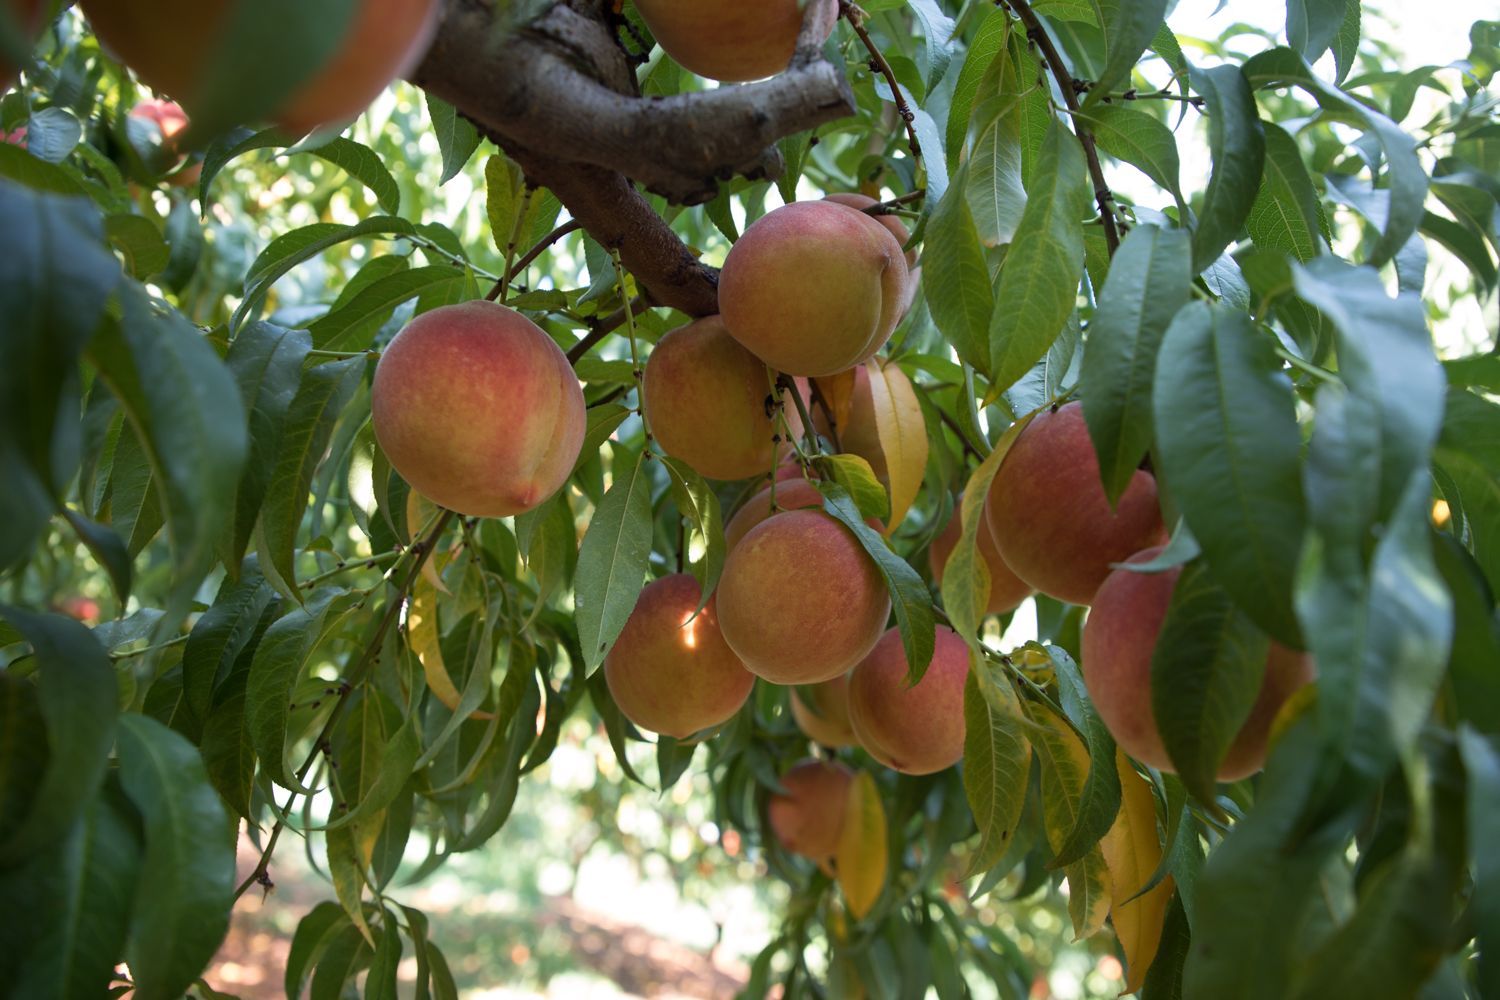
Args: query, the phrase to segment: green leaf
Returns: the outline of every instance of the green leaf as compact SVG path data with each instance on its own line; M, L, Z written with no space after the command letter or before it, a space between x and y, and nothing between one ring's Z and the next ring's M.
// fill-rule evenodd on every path
M63 515L93 556L108 573L118 601L123 607L128 602L132 581L132 558L123 539L109 527L89 520L70 508L63 508Z
M140 290L130 287L121 295L122 315L118 322L107 322L90 347L89 357L122 406L146 451L163 509L174 558L173 588L167 606L169 620L180 618L205 575L216 560L215 546L231 515L222 498L232 495L247 456L248 444L240 394L231 373L204 337L179 312L157 311Z
M1342 85L1357 57L1361 34L1361 16L1362 0L1346 0L1345 15L1332 45L1336 64L1335 83Z
M292 939L284 977L284 990L288 1000L300 1000L309 974L336 936L352 926L347 917L336 903L324 901L319 903L299 922Z
M526 627L533 623L551 598L571 576L576 566L579 546L573 511L565 489L539 507L515 518L519 551L537 580L536 601Z
M378 727L371 725L365 726L361 749L369 751L370 759L361 760L357 775L341 760L340 788L357 792L359 797L344 802L348 809L331 819L326 828L330 830L352 824L367 823L393 803L411 776L422 749L417 716L413 714L405 717L394 733L386 740ZM374 691L368 691L360 698L360 704L346 713L346 720L352 718L362 708L368 713L375 710L380 699Z
M1191 298L1191 251L1187 232L1146 225L1133 229L1119 246L1090 324L1080 379L1083 410L1098 459L1103 485L1112 505L1121 496L1153 441L1152 389L1162 340L1173 318Z
M289 151L296 153L308 153L339 167L366 186L376 196L378 207L387 214L394 216L400 212L401 195L398 184L377 153L368 147L349 139L340 137L318 145Z
M1315 63L1335 41L1346 18L1346 6L1350 0L1287 0L1287 17L1286 32L1291 48L1299 52L1308 63Z
M521 767L527 751L537 736L536 722L541 706L541 696L533 659L528 656L513 661L502 689L500 716L510 718L504 752L492 755L488 772L480 778L489 795L484 812L453 846L455 852L475 850L484 846L501 828L510 815L518 789Z
M1459 732L1459 744L1467 777L1468 795L1468 838L1474 862L1474 885L1470 913L1479 947L1477 983L1480 996L1495 995L1500 989L1500 858L1483 846L1495 843L1500 836L1500 755L1492 741L1466 727Z
M1165 124L1149 113L1117 104L1093 106L1077 113L1077 117L1088 125L1100 148L1110 155L1139 169L1158 185L1172 194L1180 209L1186 206L1180 183L1180 160L1175 137Z
M269 557L270 565L262 567L295 589L296 540L306 513L313 476L328 447L335 423L363 380L367 366L365 358L357 357L319 365L304 371L299 388L286 413L260 516L259 535L262 558Z
M814 460L819 472L840 485L849 494L859 512L867 518L885 519L890 517L889 496L866 459L856 455L840 454L828 456L820 456Z
M200 749L208 779L228 807L239 817L252 821L252 799L255 770L255 753L248 725L245 690L248 673L240 670L226 684L222 697L208 713L204 722Z
M399 271L377 280L362 289L346 302L340 303L308 327L315 349L332 351L355 351L368 349L381 323L389 320L396 307L411 299L433 294L447 297L460 294L470 281L469 275L449 263Z
M965 739L963 776L964 790L981 837L964 880L995 866L1010 847L1026 801L1032 750L1026 735L1019 700L1005 677L996 677L987 663L973 663L965 684L964 707Z
M480 144L477 128L468 119L460 116L452 105L428 93L424 94L443 163L443 171L439 184L445 184L462 170Z
M908 563L893 552L879 533L865 523L858 508L846 490L836 482L819 481L817 485L824 498L823 509L850 530L875 563L887 585L909 668L908 683L913 686L920 681L933 659L935 647L935 615L930 593L924 581Z
M141 884L149 890L137 895L126 956L139 1000L177 1000L215 954L226 932L234 887L234 827L209 783L197 750L177 733L144 716L128 714L121 717L119 749L121 782L126 793L140 814L145 834L145 852L141 867Z
M927 227L922 280L933 321L963 360L982 371L989 370L988 330L991 316L995 311L994 297L983 247L965 193L968 167L962 167L955 182L934 210Z
M962 187L981 243L989 247L1011 243L1026 209L1027 195L1023 182L1023 150L1020 131L1025 92L1017 93L1011 89L1035 88L1035 81L1015 81L1008 62L997 61L1001 79L1000 92L983 100L975 111L972 150L961 171L962 181L954 187ZM986 75L986 86L992 81Z
M726 554L721 507L717 496L700 474L678 459L667 457L662 460L663 467L668 471L672 493L680 515L691 520L694 535L704 547L704 556L692 564L692 570L699 583L700 591L699 611L706 606L714 591L721 575Z
M1269 640L1232 602L1228 594L1211 580L1201 561L1186 566L1179 577L1151 660L1151 706L1163 743L1183 783L1204 804L1214 809L1217 773L1258 696L1266 670Z
M1086 105L1107 94L1121 83L1129 84L1133 68L1163 26L1169 4L1167 0L1100 0L1099 6L1103 19L1108 53L1106 63L1090 90Z
M650 481L645 457L622 449L615 451L616 479L598 506L581 543L575 579L578 634L587 668L591 672L599 665L621 632L645 584L652 539L652 507Z
M228 676L231 668L254 634L263 615L277 596L259 571L258 561L252 556L241 566L238 582L228 577L222 583L211 607L198 618L189 634L182 658L183 694L190 713L200 721L207 717L217 684Z
M1236 65L1223 65L1204 70L1192 69L1190 76L1194 89L1205 98L1213 168L1194 232L1193 245L1194 271L1200 271L1215 261L1237 236L1253 206L1263 170L1266 141L1253 94L1245 75Z
M128 274L138 279L145 279L166 270L171 258L170 248L155 224L141 216L126 214L116 214L105 218L105 233L111 245L122 254Z
M1266 158L1260 189L1246 223L1247 230L1257 245L1281 252L1303 263L1317 256L1324 250L1321 206L1296 141L1289 133L1272 123L1264 123Z
M370 960L372 949L357 926L349 925L335 933L323 953L313 975L310 996L311 1000L342 1000L346 995L345 986Z
M28 767L44 766L40 779L21 770L0 774L7 814L0 823L0 866L14 864L62 837L97 793L108 766L116 725L117 684L111 665L95 637L82 624L61 615L37 615L0 604L0 617L9 622L31 646L37 667L35 705L45 726L45 745L20 749L30 754ZM11 789L14 781L36 782L30 802L20 802ZM6 709L31 711L29 698L7 690ZM11 811L23 805L28 807L24 813ZM9 746L0 760L9 758Z
M1245 313L1222 306L1194 303L1180 312L1162 342L1154 386L1156 437L1165 482L1204 553L1213 577L1260 626L1285 644L1301 649L1300 633L1291 597L1306 518L1300 475L1300 444L1292 388L1271 345Z
M499 253L504 255L525 207L525 179L521 168L502 152L487 158L485 165L487 215L492 239Z
M1044 356L1075 308L1084 259L1081 221L1087 213L1089 198L1083 154L1075 138L1055 121L1049 128L1028 196L1028 202L1002 271L989 331L994 387L1010 387Z
M289 410L302 377L302 368L311 347L307 331L285 329L268 323L254 323L242 330L232 343L225 361L239 386L249 433L249 457L232 498L233 518L220 543L224 562L235 567L242 561L260 515Z
M1122 794L1115 742L1088 696L1080 669L1069 653L1059 645L1031 643L1025 648L1043 655L1050 661L1057 680L1060 701L1066 717L1083 737L1089 758L1088 774L1079 796L1077 822L1056 852L1052 867L1069 865L1083 858L1113 826L1121 805Z
M989 12L981 22L970 43L954 89L947 122L945 148L949 162L958 163L965 134L981 81L998 54L1005 49L1011 18L1009 12L1000 6Z
M381 932L364 985L363 1000L397 1000L397 974L403 950L400 929L390 909L382 907Z

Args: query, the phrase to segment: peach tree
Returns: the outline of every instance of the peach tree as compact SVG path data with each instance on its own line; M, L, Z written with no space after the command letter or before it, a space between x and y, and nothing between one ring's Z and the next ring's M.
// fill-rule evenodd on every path
M1044 972L987 913L1038 896L1065 907L1073 934L1123 963L1125 990L1151 998L1500 997L1500 369L1495 312L1500 226L1499 22L1477 22L1452 65L1411 68L1366 35L1361 0L1287 0L1284 31L1233 25L1215 40L1179 37L1171 0L698 0L0 1L0 901L0 994L31 998L218 996L201 980L240 897L274 890L278 855L304 839L330 884L290 941L287 995L393 997L406 958L418 997L457 996L447 954L406 890L456 855L502 844L517 794L579 717L605 735L629 781L666 789L695 768L711 778L716 820L791 890L778 932L752 965L746 996L1026 997Z

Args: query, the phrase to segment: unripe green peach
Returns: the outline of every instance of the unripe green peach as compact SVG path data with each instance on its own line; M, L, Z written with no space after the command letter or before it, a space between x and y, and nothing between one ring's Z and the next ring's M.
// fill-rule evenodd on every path
M799 728L811 739L824 746L836 748L856 745L857 741L849 721L848 692L848 675L841 675L829 681L792 690L790 701L791 712Z
M976 550L988 570L990 581L989 601L985 611L989 614L1002 614L1013 610L1033 593L1033 589L1012 572L1001 556L986 518L982 517L978 528ZM941 587L946 566L962 534L962 518L956 511L944 529L933 541L929 549L929 563L934 583Z
M739 0L636 0L636 7L664 51L685 68L705 78L728 82L741 82L773 76L788 68L804 16L798 0L760 0L752 4ZM833 0L812 0L831 7ZM827 17L830 31L835 18Z
M484 300L438 308L417 317L394 338L381 357L373 381L371 399L374 433L392 466L412 487L438 504L469 516L499 517L521 513L538 506L566 482L580 453L586 422L584 397L565 355L546 333L519 313Z
M605 681L622 714L642 729L681 739L727 721L743 705L752 690L754 678L724 641L717 623L714 598L695 616L701 593L697 579L684 573L658 579L644 588L621 634L604 660Z
M793 765L779 780L786 792L773 793L768 802L768 819L772 830L785 850L820 862L830 859L836 854L846 814L849 791L854 775L848 767L838 762L809 759Z
M847 671L867 653L882 633L891 609L887 589L876 565L850 531L821 510L794 510L776 514L751 530L727 556L717 594L720 626L726 640L754 674L777 684L810 684L829 680Z
M329 59L272 117L287 130L298 133L351 118L363 111L385 87L416 64L431 41L441 6L438 0L357 0L345 36ZM152 87L192 106L223 46L236 44L225 36L234 6L231 0L80 0L80 5L101 42Z
M969 666L969 648L953 630L940 626L936 630L934 655L921 681L913 687L907 684L908 664L899 629L891 628L849 676L849 717L852 728L861 745L880 762L899 772L917 775L934 773L950 767L962 758L964 746L964 688Z
M1121 569L1112 572L1098 592L1082 631L1082 670L1090 698L1119 746L1137 760L1163 771L1175 771L1158 729L1152 702L1151 667L1157 640L1166 617L1180 569L1150 574ZM1298 689L1315 678L1312 658L1271 642L1260 694L1218 769L1220 781L1238 780L1262 769L1266 758L1272 724L1283 703ZM1160 553L1159 546L1133 555L1128 562L1147 562Z
M750 226L727 256L720 276L719 299L723 319L731 335L755 355L778 370L797 376L826 376L848 369L873 356L890 336L904 309L909 276L902 248L890 231L866 214L832 201L790 203L769 213Z
M46 0L3 0L14 26L27 33L28 38L35 35L42 29L46 6ZM0 92L7 90L15 81L19 68L0 58Z
M993 481L986 503L986 518L1003 560L1023 581L1045 594L1076 605L1089 605L1112 566L1144 548L1166 542L1154 477L1138 469L1112 512L1104 492L1097 457L1083 417L1081 403L1072 402L1037 415L1012 445Z
M643 373L644 414L658 443L669 455L682 460L708 479L736 480L764 474L771 469L776 457L779 428L767 407L770 389L765 365L730 336L720 318L714 315L665 334L653 350ZM801 423L794 412L786 416L792 434L800 433Z

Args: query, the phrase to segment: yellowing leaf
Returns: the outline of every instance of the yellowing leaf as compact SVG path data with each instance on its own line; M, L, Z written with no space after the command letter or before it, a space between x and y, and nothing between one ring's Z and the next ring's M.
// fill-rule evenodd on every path
M1034 724L1028 733L1040 763L1042 799L1044 812L1044 828L1049 845L1055 853L1063 849L1077 824L1082 803L1083 791L1089 775L1091 760L1087 745L1065 718L1044 702L1026 702L1026 710Z
M1148 783L1138 773L1118 748L1116 754L1122 792L1121 807L1114 824L1100 845L1111 880L1111 914L1116 934L1125 953L1127 978L1122 995L1140 990L1161 943L1163 926L1173 890L1171 877L1164 879L1145 895L1135 896L1159 867L1163 853L1157 830L1155 801Z
M409 646L421 662L427 684L442 704L451 710L457 710L461 696L452 679L441 652L437 612L437 589L424 573L413 585L411 600L407 613L407 629ZM447 561L446 553L436 553L428 562L429 566ZM476 710L470 717L481 720L492 719L491 713Z
M874 778L867 772L860 772L850 784L845 818L835 857L838 881L843 891L849 911L858 919L862 919L873 907L885 884L887 872L887 849L886 818Z
M1065 868L1069 891L1069 910L1075 933L1075 940L1081 940L1101 931L1111 903L1111 876L1100 849L1096 845L1082 857Z
M854 391L856 382L855 369L849 369L829 376L818 377L811 380L821 398L822 402L827 408L827 412L822 412L822 407L816 400L809 405L815 420L821 416L825 421L831 412L834 426L841 429L847 428L851 415Z
M896 365L883 365L872 359L866 365L880 446L885 458L891 498L891 514L885 533L888 537L900 523L916 497L925 475L929 446L925 422L919 402L908 378Z

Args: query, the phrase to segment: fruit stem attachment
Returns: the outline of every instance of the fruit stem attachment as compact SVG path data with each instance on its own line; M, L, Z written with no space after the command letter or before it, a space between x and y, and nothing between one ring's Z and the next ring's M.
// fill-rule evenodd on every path
M347 674L328 718L296 775L299 784L304 784L319 757L324 751L349 697L363 682L378 657L386 635L399 617L407 596L439 539L455 515L452 510L444 510L437 518L432 528L406 551L415 554L410 569L402 580L359 659ZM255 884L270 885L269 874L270 861L298 793L293 791L284 806L276 809L277 817L257 865L237 888L233 897L236 901Z
M1075 133L1083 149L1094 188L1095 197L1102 219L1108 252L1112 257L1120 243L1120 234L1113 206L1114 197L1104 176L1094 136L1076 114L1080 108L1073 79L1068 72L1060 54L1048 34L1042 22L1026 0L995 0L996 4L1008 7L1025 26L1028 39L1041 50L1044 62L1056 81L1072 118Z
M795 380L783 373L777 373L775 383L782 401L789 392L802 423L804 432L804 440L809 446L809 451L816 453L821 451L818 441L815 426L801 393L797 391ZM784 416L784 405L781 410Z
M849 23L871 56L871 66L885 78L891 90L896 109L905 127L909 147L914 159L920 164L922 157L920 143L914 128L915 115L906 102L891 66L875 44L863 25L869 14L850 0L839 0L840 15Z

